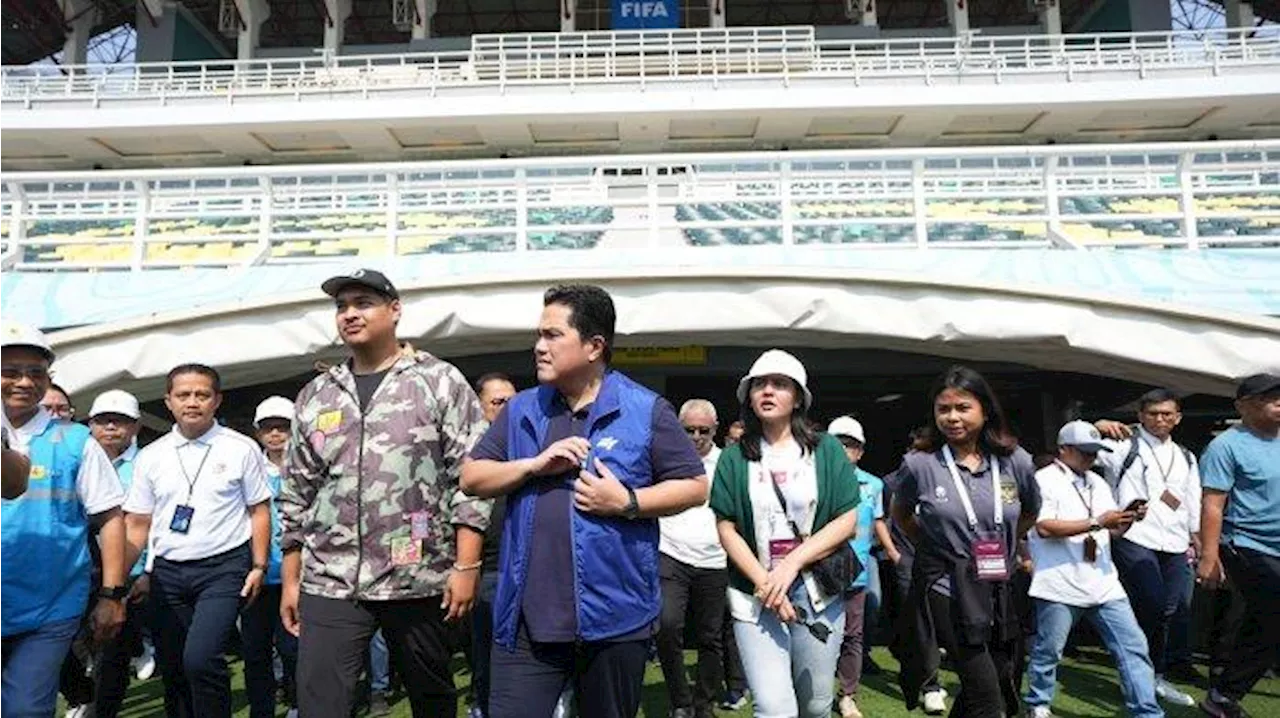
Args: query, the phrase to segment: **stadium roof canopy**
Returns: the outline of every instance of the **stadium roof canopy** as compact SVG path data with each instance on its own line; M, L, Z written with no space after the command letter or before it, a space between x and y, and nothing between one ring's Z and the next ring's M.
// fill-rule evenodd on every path
M560 0L440 0L431 26L434 37L465 37L479 33L555 32L559 27ZM2 63L22 66L59 52L66 39L66 24L59 0L3 0ZM728 26L848 25L845 0L709 0L705 2L685 2L688 27L706 26L708 2L725 2ZM269 0L271 13L262 31L262 48L321 46L327 16L324 0ZM409 42L409 32L393 26L391 0L353 0L353 10L345 31L346 45L396 44ZM885 29L937 28L947 25L944 4L935 0L883 0L878 9L879 26ZM1036 25L1036 19L1025 0L973 0L969 6L972 28ZM99 14L92 35L146 20L148 11L134 0L90 0L92 9ZM580 30L606 29L609 0L578 0ZM178 0L181 4L207 28L216 29L220 0ZM1092 11L1100 0L1061 0L1063 27L1072 28ZM1280 19L1280 0L1257 0L1252 4L1257 17L1273 21ZM234 39L227 40L228 55L234 54ZM1219 5L1222 0L1187 0Z

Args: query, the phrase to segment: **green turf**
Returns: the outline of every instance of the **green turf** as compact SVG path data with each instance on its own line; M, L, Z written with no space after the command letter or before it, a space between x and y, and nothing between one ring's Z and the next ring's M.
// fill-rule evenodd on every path
M1059 672L1059 693L1053 705L1054 713L1062 718L1102 718L1124 714L1119 684L1109 656L1105 652L1084 650L1079 660L1066 660ZM891 718L907 715L896 682L897 664L884 649L877 648L874 653L876 661L887 670L881 675L865 679L859 702L863 712L869 718ZM157 677L144 683L134 682L128 695L121 715L127 718L158 718L163 716L161 680ZM1256 718L1280 717L1280 678L1260 682L1244 702L1245 709ZM648 666L640 715L649 718L666 718L667 700L660 669L655 663ZM233 665L233 702L237 718L248 717L240 663ZM1169 718L1189 718L1202 715L1197 708L1165 707ZM402 699L393 706L392 715L398 718L408 718L410 713L407 701ZM944 687L953 693L958 689L954 674L944 673ZM457 681L461 693L469 682L469 675L460 668ZM1198 700L1203 696L1203 691L1189 686L1182 688ZM723 716L751 716L749 708L735 713L719 712ZM685 660L692 666L694 654L688 653ZM459 716L465 716L465 706L460 705ZM923 716L918 710L914 715Z

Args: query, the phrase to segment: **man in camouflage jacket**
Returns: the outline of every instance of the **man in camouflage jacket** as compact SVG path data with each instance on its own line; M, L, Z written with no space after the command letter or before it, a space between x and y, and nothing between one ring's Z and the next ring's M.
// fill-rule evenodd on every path
M481 405L466 379L455 367L425 352L401 353L394 331L401 310L397 291L380 272L364 270L325 281L324 290L336 299L338 331L353 357L313 379L298 396L286 477L280 494L284 593L280 610L285 627L300 635L297 683L299 712L301 717L349 716L368 640L381 627L409 694L414 717L456 715L447 624L465 616L474 600L482 543L492 504L463 495L458 487L461 462L486 428Z

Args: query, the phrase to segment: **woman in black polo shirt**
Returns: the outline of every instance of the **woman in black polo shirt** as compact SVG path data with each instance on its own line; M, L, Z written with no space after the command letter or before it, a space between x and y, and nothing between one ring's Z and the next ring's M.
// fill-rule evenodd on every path
M948 622L954 632L953 662L962 686L951 715L966 718L991 718L1017 714L1017 677L1013 675L1013 659L1022 636L1012 598L1013 553L1038 513L1039 501L1031 455L1020 448L989 385L978 372L958 365L943 374L930 392L933 420L924 450L906 455L900 471L901 483L893 505L894 518L915 542L917 554L904 629L910 646L900 679L908 709L914 708L926 673L920 659L936 644L933 621ZM949 595L930 589L940 582L949 582Z

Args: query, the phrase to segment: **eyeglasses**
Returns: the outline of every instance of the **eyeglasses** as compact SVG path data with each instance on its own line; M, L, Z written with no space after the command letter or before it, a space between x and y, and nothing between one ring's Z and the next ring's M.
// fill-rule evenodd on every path
M36 365L5 365L0 367L0 377L10 380L16 381L20 380L25 376L35 382L40 382L49 379L51 374L48 368Z
M708 435L713 435L715 430L711 427L689 426L684 426L684 431L691 436L695 435L699 436Z

